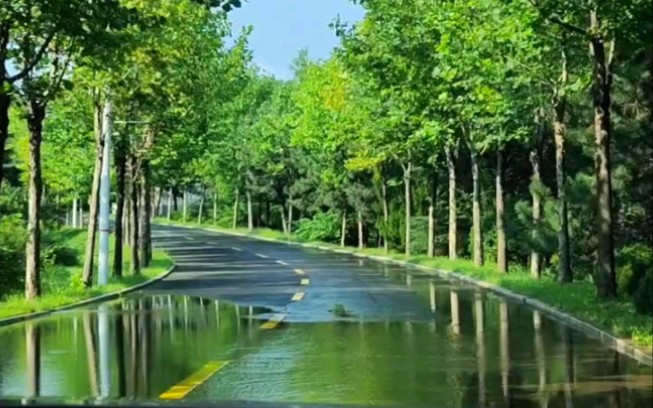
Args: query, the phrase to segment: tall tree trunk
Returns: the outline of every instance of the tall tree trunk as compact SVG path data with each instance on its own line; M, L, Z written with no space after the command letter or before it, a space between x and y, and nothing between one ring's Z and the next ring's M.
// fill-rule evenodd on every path
M432 257L436 256L435 255L435 206L437 202L438 176L436 172L433 177L432 182L431 191L429 199L428 216L428 234L427 256Z
M247 211L248 231L252 232L254 228L254 221L252 204L252 200L251 191L249 187L246 189Z
M131 194L130 201L131 203L129 224L130 222L131 248L130 267L133 275L140 275L141 264L139 254L139 194L137 160L133 155L129 159L131 184L130 193Z
M361 250L365 247L364 236L364 231L363 224L362 213L359 209L357 213L358 236L358 246L359 250Z
M341 247L345 247L346 236L347 228L347 215L346 210L343 210L341 220L340 244Z
M29 141L29 180L28 203L28 212L26 256L25 294L27 299L34 299L40 297L41 293L40 271L41 267L40 257L41 241L41 210L42 177L41 160L42 125L45 114L45 105L30 100L28 117Z
M216 224L217 224L218 209L218 192L217 188L214 189L213 204L213 223Z
M102 133L102 107L99 99L94 102L94 127L96 146L96 157L92 185L91 196L89 202L89 217L83 271L83 280L84 286L88 288L92 286L93 282L94 259L95 251L96 238L98 226L98 219L100 184L104 139Z
M595 279L598 296L602 298L613 298L617 296L614 249L614 227L612 201L611 167L610 158L611 120L610 114L611 104L611 91L613 79L613 75L611 71L615 44L614 40L607 41L600 33L601 24L595 10L591 12L590 19L592 31L596 32L591 40L591 48L594 60L592 92L593 96L594 112L596 174L597 202L597 236L598 240L597 253L597 265L595 273ZM606 41L608 46L607 55L606 54Z
M472 147L471 156L472 175L473 185L473 219L473 256L475 265L480 266L484 265L484 250L482 224L482 216L479 167L477 152Z
M404 175L405 197L405 254L408 258L411 254L411 186L410 182L412 169L412 163L410 160L405 167L404 165Z
M168 192L167 202L167 206L166 211L167 211L166 218L169 222L171 220L172 204L173 194L173 190L171 187Z
M238 215L239 199L239 191L237 190L236 189L235 194L233 209L233 215L232 228L235 229L237 228Z
M177 212L178 210L178 199L177 189L173 187L174 188L171 188L172 193L173 205L174 212Z
M183 192L182 211L182 222L184 222L185 223L187 219L187 208L188 194L186 189L185 187Z
M0 83L0 192L2 189L2 185L4 178L4 169L5 161L4 163L6 144L9 135L8 131L9 123L9 110L11 99L9 95L4 88L5 85L4 80L5 73L4 72L4 65L0 69L1 76Z
M384 177L381 184L382 197L383 217L384 224L383 229L383 242L384 252L387 253L389 252L389 243L387 237L388 233L389 213L389 209L387 193L387 183Z
M150 178L151 178L150 164L149 159L143 157L141 167L141 202L142 202L140 214L140 243L141 257L140 261L143 268L149 266L152 257L151 254L151 211L152 207L151 186Z
M532 166L531 191L532 203L532 217L533 227L531 232L531 236L534 243L538 240L538 232L541 221L541 199L540 190L542 187L540 164L541 158L541 133L537 137L535 144L530 154L530 158ZM531 277L538 279L541 277L541 255L537 247L532 247L530 257L530 265ZM541 123L537 125L541 128Z
M457 259L457 206L456 185L457 179L456 172L457 142L456 145L452 146L447 145L445 149L446 159L448 171L449 216L448 221L448 250L449 259Z
M496 188L496 215L497 249L497 265L499 272L508 273L508 265L506 243L505 218L505 208L503 184L504 174L504 157L501 148L497 148Z
M72 207L72 228L78 228L78 199L76 196L73 200Z
M203 209L204 205L206 192L205 194L205 192L206 188L203 186L201 195L198 213L198 224L202 224Z
M284 205L280 205L280 213L281 217L282 229L284 234L287 235L289 234L288 229L288 224L286 218Z
M566 186L565 145L564 147L566 129L565 127L566 97L564 89L568 80L567 62L566 53L562 52L562 67L560 83L558 86L554 100L554 109L555 113L554 126L554 138L556 154L556 173L557 195L557 208L559 224L558 239L558 280L560 283L571 282L573 278L571 269L570 258L570 248L567 204L566 195Z
M152 218L160 216L161 212L161 205L163 190L159 187L155 187L155 197L153 206L151 214L152 214Z
M122 276L123 272L122 268L123 264L123 248L122 244L124 240L123 220L124 216L125 202L126 172L126 154L124 142L120 137L116 144L116 151L114 160L116 168L116 204L115 227L115 241L113 271L113 275L118 277Z
M293 216L293 206L292 201L293 203L293 198L292 194L289 195L288 204L288 221L287 219L288 225L288 229L287 227L288 234L292 234Z

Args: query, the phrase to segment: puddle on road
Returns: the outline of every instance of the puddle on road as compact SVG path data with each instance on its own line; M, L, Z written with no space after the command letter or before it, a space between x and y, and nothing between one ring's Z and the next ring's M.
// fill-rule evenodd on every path
M526 308L423 276L414 276L410 282L432 314L430 321L381 321L286 324L275 330L260 330L261 321L270 311L195 298L159 296L133 297L86 309L56 314L50 317L0 329L0 398L142 400L152 400L210 362L225 361L231 362L186 396L188 400L204 401L241 400L346 404L455 407L504 406L531 407L645 407L653 402L651 370L569 329Z

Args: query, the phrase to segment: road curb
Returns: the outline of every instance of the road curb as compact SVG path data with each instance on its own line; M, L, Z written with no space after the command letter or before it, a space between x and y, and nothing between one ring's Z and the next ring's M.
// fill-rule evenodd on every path
M165 278L171 274L176 267L176 265L173 260L173 265L162 274L145 282L114 292L98 296L52 309L1 319L0 320L0 327L6 326L17 323L44 317L54 313L73 309L97 303L113 300L148 286Z
M653 366L653 356L632 345L630 341L619 338L584 321L562 311L537 299L518 294L502 287L493 284L451 271L444 270L377 255L370 255L340 248L331 248L322 245L281 240L236 232L217 228L195 227L172 223L160 224L189 229L200 229L205 231L235 236L246 237L269 242L284 243L290 245L312 248L370 259L381 262L413 267L433 274L444 279L461 281L481 288L499 295L518 303L524 304L543 313L556 320L566 324L581 332L589 337L599 340L605 345L614 350L630 357L645 365Z

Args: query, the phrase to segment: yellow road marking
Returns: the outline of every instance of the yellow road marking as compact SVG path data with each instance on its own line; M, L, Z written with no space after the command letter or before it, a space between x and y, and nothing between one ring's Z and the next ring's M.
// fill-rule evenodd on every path
M267 321L260 326L260 329L267 330L275 329L286 317L286 314L275 314Z
M175 385L165 392L159 395L159 398L170 400L178 400L183 398L195 388L210 378L210 377L230 362L228 361L213 361L208 363L199 370L177 384Z
M258 257L263 258L268 258L268 256L263 254L254 254Z
M301 301L305 295L305 292L298 292L296 293L295 293L291 300L294 301Z
M288 265L287 263L281 260L279 260L275 261L279 264L286 266Z
M235 251L240 252L242 251L242 249L235 247L231 247L231 249Z
M304 275L306 273L301 269L295 269L294 272L300 275Z
M303 278L302 280L301 278L300 284L303 285L309 285L310 281L308 278Z

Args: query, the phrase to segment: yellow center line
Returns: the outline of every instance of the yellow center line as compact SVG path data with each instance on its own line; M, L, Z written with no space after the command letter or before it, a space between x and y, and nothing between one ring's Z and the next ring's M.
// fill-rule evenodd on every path
M308 278L302 278L300 282L301 285L309 285L310 281Z
M300 275L304 275L306 273L301 269L295 269L294 271L295 273Z
M288 265L287 263L281 260L279 260L275 261L279 264L286 266Z
M173 400L178 400L183 398L195 388L203 383L210 378L210 377L230 362L228 361L213 361L208 363L199 370L158 396L162 399Z
M304 298L305 294L305 292L299 292L295 293L291 300L294 301L300 301Z
M287 315L285 314L279 313L281 314L276 314L274 315L267 321L260 326L260 329L266 330L270 330L274 329L285 319Z
M264 258L268 258L268 256L263 254L257 254L259 253L255 254L257 257Z

